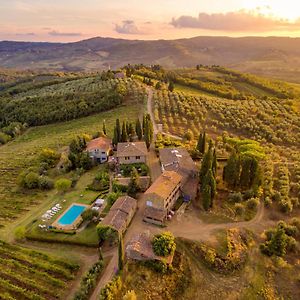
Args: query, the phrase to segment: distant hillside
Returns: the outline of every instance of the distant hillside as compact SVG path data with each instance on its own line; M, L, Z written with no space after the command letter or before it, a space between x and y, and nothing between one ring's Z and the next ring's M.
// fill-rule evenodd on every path
M247 37L241 38L219 37L197 37L188 39L147 41L139 40L128 40L99 37L73 43L41 43L19 42L0 42L0 67L8 68L35 69L67 71L86 71L120 67L128 63L160 64L168 68L181 67L190 67L200 63L208 65L215 64L233 68L242 71L300 82L300 38L276 37Z

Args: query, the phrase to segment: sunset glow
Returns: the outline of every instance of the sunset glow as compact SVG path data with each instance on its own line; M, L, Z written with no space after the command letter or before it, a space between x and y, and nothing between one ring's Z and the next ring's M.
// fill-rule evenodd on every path
M219 1L175 0L154 1L120 0L107 1L99 0L59 0L48 1L44 0L35 1L31 0L1 0L0 21L0 40L64 41L74 41L97 36L105 36L132 39L171 39L204 35L251 36L267 36L272 35L297 37L300 33L300 2L295 0L288 0L284 1L274 0L239 1L235 0Z

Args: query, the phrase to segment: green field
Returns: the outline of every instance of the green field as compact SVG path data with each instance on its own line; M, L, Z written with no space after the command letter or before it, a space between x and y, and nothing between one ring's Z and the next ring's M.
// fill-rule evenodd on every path
M129 105L117 108L110 111L71 121L38 127L29 129L26 133L8 144L0 147L0 223L1 226L8 222L16 219L20 214L25 212L42 202L47 198L46 193L30 192L22 192L17 190L17 178L19 173L24 169L36 164L37 162L37 156L40 150L46 147L58 149L68 144L75 136L85 133L91 134L102 130L102 124L105 119L108 135L111 135L116 118L132 120L135 120L140 113L141 109L141 105L137 105L127 104Z

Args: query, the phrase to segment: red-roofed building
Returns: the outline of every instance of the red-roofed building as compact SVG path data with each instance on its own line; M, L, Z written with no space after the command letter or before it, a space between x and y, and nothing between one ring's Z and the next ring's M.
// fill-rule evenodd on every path
M103 163L107 161L110 153L112 149L112 141L110 138L104 137L100 137L90 141L87 145L86 151L88 152L90 157L94 162L99 163Z

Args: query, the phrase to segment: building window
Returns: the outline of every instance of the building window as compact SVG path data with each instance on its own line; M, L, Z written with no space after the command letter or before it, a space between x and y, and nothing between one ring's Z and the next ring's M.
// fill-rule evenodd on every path
M136 156L136 159L139 160L140 160L141 157L140 156Z
M130 157L125 157L125 160L130 160Z
M102 155L105 155L106 153L107 152L102 152Z

